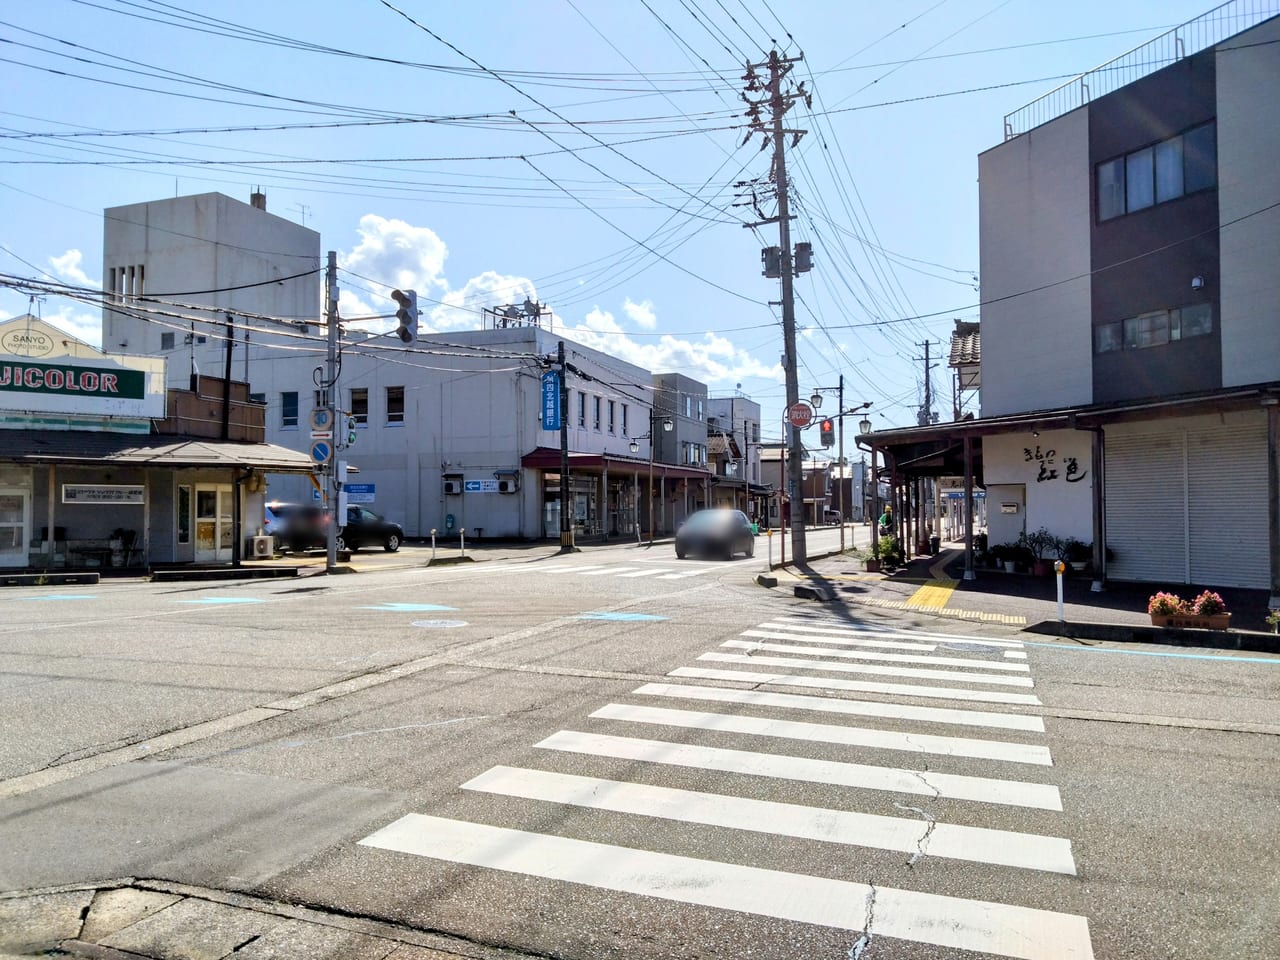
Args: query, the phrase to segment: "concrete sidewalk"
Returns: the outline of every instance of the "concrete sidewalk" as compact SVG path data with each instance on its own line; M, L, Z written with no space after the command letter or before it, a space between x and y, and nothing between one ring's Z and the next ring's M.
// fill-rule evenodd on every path
M64 956L120 960L218 960L233 956L238 960L422 960L505 960L524 955L468 943L452 938L358 917L328 913L250 896L164 882L128 878L94 884L0 894L0 960L13 957Z

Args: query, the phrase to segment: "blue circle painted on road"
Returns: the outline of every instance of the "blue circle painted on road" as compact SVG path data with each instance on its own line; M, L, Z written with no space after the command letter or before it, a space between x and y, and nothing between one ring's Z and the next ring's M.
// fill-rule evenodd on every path
M454 620L424 620L420 621L413 621L412 626L431 629L440 629L462 627L468 625L466 621Z

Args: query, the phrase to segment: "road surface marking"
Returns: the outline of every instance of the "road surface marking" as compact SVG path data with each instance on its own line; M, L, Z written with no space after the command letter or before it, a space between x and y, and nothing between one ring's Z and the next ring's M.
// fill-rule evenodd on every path
M575 619L582 620L614 621L625 622L664 621L670 618L663 616L638 613L618 612L589 612L578 615Z
M851 659L900 663L932 664L965 667L979 667L989 670L1020 672L1029 672L1029 665L987 661L969 658L899 654L884 652L870 652L823 647L808 647L748 640L730 640L721 644L722 647Z
M1027 652L1022 651L1005 650L1003 656L1007 658L1020 659L1024 660L1027 659Z
M198 599L173 601L182 604L255 604L265 602L260 598L218 596L216 597L207 597Z
M937 644L929 644L868 639L855 639L822 628L802 627L792 627L780 624L765 623L753 629L741 632L741 636L814 643L832 644L870 648L910 650L928 652L937 649ZM816 635L801 634L796 631L813 631Z
M820 678L779 673L682 667L669 672L667 676L738 681L864 692L914 697L1039 706L1042 702L1033 694L1007 693L1003 691L988 691L849 680L842 678Z
M609 566L588 570L584 569L580 569L572 571L581 575L588 576L616 575L633 569L628 565L626 566Z
M928 632L906 628L886 629L882 627L851 623L846 619L835 618L827 615L814 615L810 614L785 617L774 617L775 621L791 624L816 624L857 635L905 638L915 638L930 642L957 641L1003 648L1022 649L1024 643L1019 640L1007 640L961 635Z
M792 740L826 743L869 748L1050 766L1053 762L1048 748L1041 745L843 726L839 725L655 707L609 704L589 714L591 718L623 721L707 731L725 732Z
M1060 792L1054 785L915 770L651 740L562 730L541 741L535 747L572 753L787 780L873 790L1057 811L1062 811Z
M937 679L960 682L993 684L1010 686L1029 687L1035 686L1029 677L1014 677L956 670L936 670L917 668L822 662L789 657L779 657L709 652L698 656L699 660L786 667L809 670L819 670L924 679Z
M906 601L907 607L945 608L956 588L958 581L952 580L940 580L920 586Z
M659 575L657 579L676 579L685 578L702 575L707 573L714 572L714 568L708 568L704 569L697 569L675 573L667 573Z
M660 567L656 568L639 570L619 575L624 578L632 578L659 575L670 572L673 568L665 567Z
M539 568L537 572L544 573L581 573L585 571L598 569L604 565L596 564L588 565L559 565Z
M462 785L462 789L695 824L908 853L917 856L921 851L922 820L846 811L497 765ZM1076 870L1069 839L942 823L935 823L929 833L924 855L1074 875Z
M791 694L706 686L658 683L647 683L636 689L633 694L726 702L793 709L922 721L927 722L1021 730L1041 733L1045 732L1043 719L1037 716L969 710L927 707L875 701L860 701L808 695Z
M356 609L367 609L383 611L407 612L428 611L457 611L455 607L426 603L390 602L384 602L376 605L362 606Z
M360 841L362 845L429 858L667 900L859 932L873 919L874 935L1029 960L1093 960L1087 918L1073 915L698 859L411 813Z

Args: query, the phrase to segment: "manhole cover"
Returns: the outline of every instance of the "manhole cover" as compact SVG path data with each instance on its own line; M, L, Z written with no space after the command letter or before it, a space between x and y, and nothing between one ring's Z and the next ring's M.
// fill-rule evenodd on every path
M412 622L412 626L431 629L453 628L466 626L468 622L457 620L421 620Z

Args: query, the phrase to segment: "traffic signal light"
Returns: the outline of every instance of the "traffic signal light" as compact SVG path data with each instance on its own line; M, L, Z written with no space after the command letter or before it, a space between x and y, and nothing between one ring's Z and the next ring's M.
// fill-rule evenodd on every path
M399 305L399 309L395 315L398 322L397 334L403 342L408 343L416 338L419 315L416 290L393 290L391 296Z
M820 425L821 445L824 447L831 447L835 445L835 424L833 419L829 418L821 421Z

